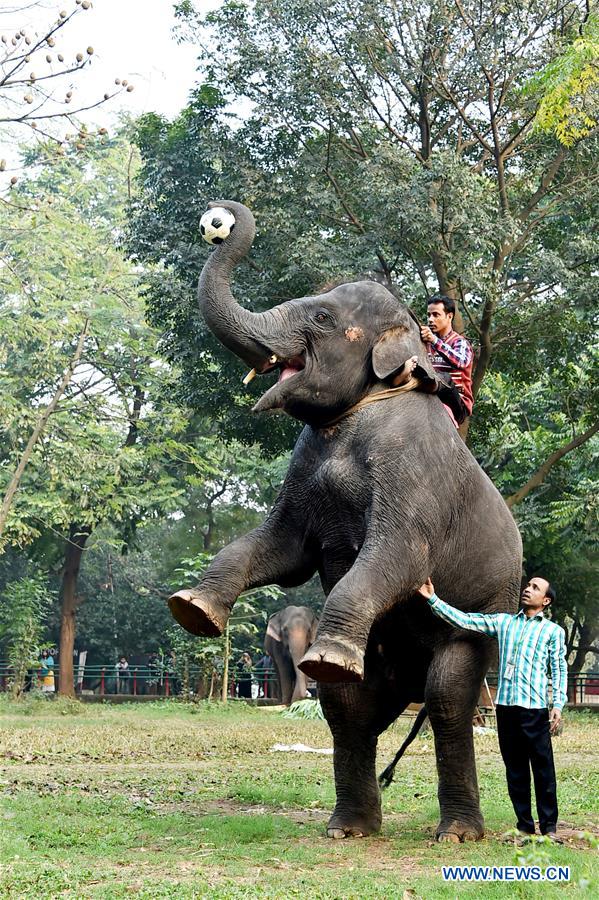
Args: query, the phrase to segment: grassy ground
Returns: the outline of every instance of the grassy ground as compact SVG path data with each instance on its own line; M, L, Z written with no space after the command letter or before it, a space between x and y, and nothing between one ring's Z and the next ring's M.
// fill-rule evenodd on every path
M417 738L398 768L396 781L385 794L383 832L369 839L336 842L325 839L324 828L334 801L331 757L269 751L274 742L332 746L326 723L283 719L278 711L236 704L184 706L174 702L113 707L34 699L17 706L0 698L0 896L11 898L186 898L205 897L414 898L499 898L555 896L558 890L572 896L599 896L599 866L596 856L599 792L599 716L569 713L563 735L555 742L560 804L566 843L558 848L540 841L518 848L502 834L514 823L494 734L476 737L481 796L488 834L479 844L437 844L432 840L437 819L435 766L430 735ZM529 864L570 866L571 882L560 885L509 883L447 885L441 878L441 864L513 865L522 859ZM381 739L380 768L392 757L410 723L402 719Z

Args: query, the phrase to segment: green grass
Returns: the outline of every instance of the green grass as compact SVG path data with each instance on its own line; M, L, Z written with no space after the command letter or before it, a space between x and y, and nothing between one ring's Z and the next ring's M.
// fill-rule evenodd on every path
M331 756L270 752L273 743L303 743L320 748L332 745L326 722L285 719L276 711L237 705L163 703L89 706L37 698L15 705L0 696L0 896L8 898L199 898L304 897L317 898L401 898L407 889L424 898L494 898L572 896L598 896L599 870L592 839L571 837L563 847L534 843L519 849L502 835L514 823L494 734L476 737L481 800L487 823L487 838L476 844L438 845L433 838L437 817L435 766L431 734L417 738L398 768L395 782L384 795L384 823L380 835L362 840L332 842L323 835L334 800ZM561 819L576 829L597 834L599 786L597 773L599 716L568 714L564 735L555 741ZM530 864L570 865L573 880L567 885L443 883L441 864L512 865L522 858ZM391 759L410 723L401 719L381 740L380 769Z

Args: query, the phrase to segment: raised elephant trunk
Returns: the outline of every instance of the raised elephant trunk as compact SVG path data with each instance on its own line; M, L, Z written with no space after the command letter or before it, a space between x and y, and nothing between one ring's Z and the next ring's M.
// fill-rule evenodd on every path
M268 340L269 335L281 316L276 309L261 313L254 313L240 306L231 292L230 283L233 270L250 250L255 236L255 224L253 215L244 205L233 201L210 202L209 207L224 207L232 212L235 217L235 227L228 238L212 252L201 273L198 286L198 294L201 310L208 327L227 348L260 371L264 366L271 352Z

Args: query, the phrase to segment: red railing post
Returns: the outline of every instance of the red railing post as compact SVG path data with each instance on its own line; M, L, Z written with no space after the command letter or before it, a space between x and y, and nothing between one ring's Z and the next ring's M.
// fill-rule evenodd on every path
M137 668L138 667L134 668L133 679L133 695L136 696L137 692Z
M105 669L103 668L102 667L101 674L100 695L103 696L105 691Z
M268 677L266 669L264 670L263 685L263 694L264 698L268 698Z

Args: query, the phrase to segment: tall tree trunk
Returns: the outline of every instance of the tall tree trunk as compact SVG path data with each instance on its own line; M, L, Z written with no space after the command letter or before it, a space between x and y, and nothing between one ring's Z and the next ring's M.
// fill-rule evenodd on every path
M590 622L585 621L581 628L578 639L578 643L574 659L568 668L570 676L575 676L579 675L584 665L587 654L595 650L594 643L599 635L599 627L596 621Z
M228 698L229 665L230 651L230 636L229 623L227 623L225 633L223 660L223 670L221 690L221 698L222 702L227 702Z
M62 607L59 656L59 694L63 696L75 697L74 680L73 653L75 644L76 624L76 611L81 601L77 595L77 587L79 571L82 557L86 542L91 533L91 528L87 526L82 526L72 523L69 530L69 536L66 547L62 586Z
M62 608L60 638L60 667L59 694L66 696L75 697L74 680L73 653L76 633L76 612L82 600L77 595L78 576L82 557L86 542L92 531L91 525L81 526L71 522L66 549L62 588ZM133 405L129 414L129 428L123 446L130 447L136 443L138 435L138 424L145 396L141 386L135 385ZM111 570L110 575L111 588L114 594ZM132 378L136 375L134 370Z

